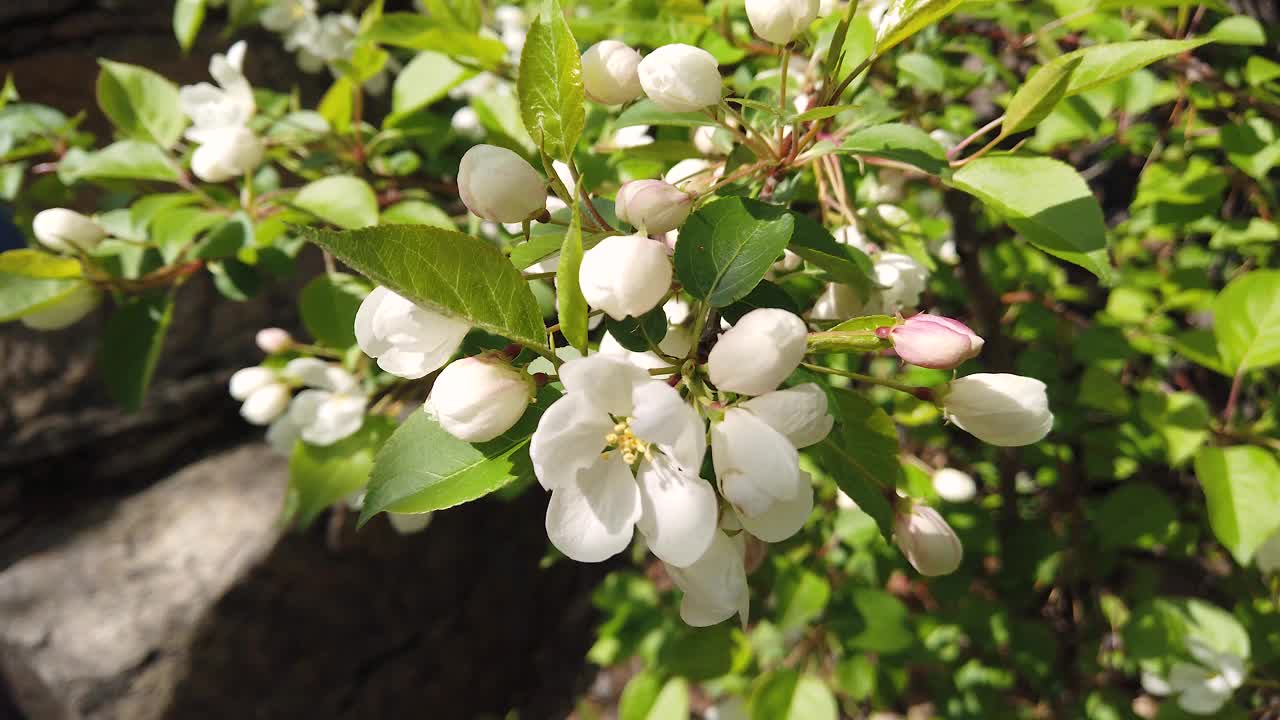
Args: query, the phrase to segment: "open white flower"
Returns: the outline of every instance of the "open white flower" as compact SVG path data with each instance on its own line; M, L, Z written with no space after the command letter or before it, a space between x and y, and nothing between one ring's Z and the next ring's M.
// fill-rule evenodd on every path
M199 178L207 182L223 182L252 172L262 161L265 151L262 141L248 128L239 125L205 130L200 133L201 143L191 156L191 171Z
M812 507L812 487L800 469L797 449L819 442L830 432L834 421L829 414L826 395L816 384L808 383L790 389L766 393L727 410L722 421L711 428L711 440L713 460L721 491L743 518L743 525L757 537L774 542L784 539L800 528ZM751 527L758 524L759 533Z
M368 399L361 389L358 380L340 367L314 358L299 358L289 362L281 372L282 376L308 386L293 399L288 412L289 422L295 425L302 440L317 446L328 446L353 434L362 426Z
M1181 661L1173 663L1168 679L1149 673L1142 673L1142 685L1146 691L1159 696L1175 695L1179 707L1189 713L1199 715L1211 715L1217 713L1243 683L1245 678L1244 658L1229 651L1218 651L1192 637L1186 647L1196 663Z
M749 611L749 589L747 584L744 560L745 550L745 538L741 533L732 538L717 529L705 552L694 562L685 567L666 566L667 573L684 594L680 609L681 618L689 625L699 627L715 625L737 614L745 626Z
M672 566L687 567L703 555L717 530L717 498L709 482L697 476L706 447L704 422L673 388L622 359L606 355L594 355L565 362L558 373L567 393L546 409L530 442L530 455L537 480L552 493L545 524L551 542L568 557L584 562L599 562L626 549L637 526L655 555Z
M454 355L470 328L468 324L420 307L388 289L380 286L372 291L362 302L355 319L355 333L358 345L365 354L377 359L379 367L388 372L407 379L420 378L441 367Z
M266 425L274 421L284 413L288 406L291 395L290 389L276 370L264 367L250 367L241 369L232 375L229 382L229 393L232 398L242 402L240 413L245 420L256 425Z
M908 255L887 252L878 254L874 262L873 270L877 284L880 286L880 303L884 313L892 313L904 308L914 307L918 304L920 295L926 289L929 270Z
M601 339L599 353L619 357L645 370L656 369L670 366L671 362L662 358L652 351L632 351L620 344L610 333L606 332ZM658 349L670 356L681 358L687 356L693 344L693 338L690 330L679 326L671 326L662 340L658 344Z
M209 133L225 128L246 126L256 109L252 88L243 73L243 63L247 45L243 40L234 44L225 55L215 54L210 61L209 71L218 86L203 82L192 86L184 86L179 93L179 107L194 123L185 133L187 138L198 143L209 142Z

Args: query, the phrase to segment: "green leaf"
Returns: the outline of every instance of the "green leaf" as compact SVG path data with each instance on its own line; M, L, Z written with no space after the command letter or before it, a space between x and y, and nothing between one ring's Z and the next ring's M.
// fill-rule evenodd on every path
M0 253L0 273L8 275L18 275L30 278L58 279L63 278L77 278L82 276L82 267L79 260L54 254L31 248L23 248Z
M254 240L254 229L252 221L248 214L241 210L212 229L197 245L194 254L197 259L214 260L236 256L242 249L253 246Z
M507 48L500 40L485 37L461 29L444 26L438 19L415 13L396 12L383 15L361 37L367 41L422 51L428 50L449 56L466 58L486 69L496 69L505 60Z
M1236 278L1223 289L1213 303L1214 324L1213 331L1217 341L1218 352L1226 367L1232 373L1267 367L1280 363L1280 271L1252 271Z
M356 344L354 329L355 317L360 305L371 289L363 279L345 273L332 273L316 277L305 286L299 296L299 305L302 321L307 330L318 342L334 348L345 349Z
M855 110L860 107L855 104L845 104L843 105L830 105L813 108L802 113L796 114L788 118L788 122L805 122L829 118L846 111Z
M619 321L607 316L605 322L608 332L622 347L634 352L647 352L657 347L665 337L668 327L667 317L662 307L657 307L637 318L629 316Z
M293 204L336 226L349 230L373 226L378 223L378 203L374 191L364 180L351 176L330 176L307 184L293 198Z
M1021 86L1010 101L1005 111L1001 134L1006 136L1033 128L1043 120L1065 96L1075 69L1084 61L1082 57L1061 56L1043 66Z
M910 52L900 55L897 59L896 64L899 74L899 83L920 89L929 92L941 92L945 88L946 78L944 66L928 54L917 52Z
M932 174L939 174L947 163L945 148L921 129L896 122L874 126L860 130L847 137L841 146L841 152L863 155L871 155L910 164Z
M379 226L345 233L308 228L303 231L307 237L377 284L385 286L416 303L531 347L546 349L546 334L537 302L525 279L497 249L482 239L430 226Z
M550 156L567 162L575 147L585 124L585 99L578 47L557 0L551 0L548 18L536 18L530 28L521 56L517 85L517 95L520 101L522 119L529 134Z
M861 300L865 302L870 297L873 267L870 259L859 249L838 242L828 230L815 220L804 214L793 213L794 229L788 248L806 261L820 268L830 276L831 280L851 287Z
M1256 179L1264 181L1276 165L1280 163L1280 140L1277 136L1276 127L1269 121L1263 118L1252 118L1246 122L1222 126L1220 131L1221 145L1231 163Z
M585 355L587 351L588 317L588 307L579 282L579 271L584 253L582 239L580 210L576 202L572 206L571 222L563 240L556 273L557 311L561 333L570 345Z
M648 720L650 710L653 706L663 686L661 676L654 672L646 670L641 670L628 681L621 694L618 705L618 720Z
M839 634L850 648L873 652L892 654L909 649L915 640L908 624L908 609L894 596L880 589L863 587L853 589L852 605L855 612L846 614L847 620L839 629Z
M962 0L890 0L877 27L875 55L880 55L928 26L937 22L950 13L961 4Z
M173 16L173 28L175 36L184 52L190 50L197 36L205 18L205 0L176 0Z
M1257 20L1247 15L1239 15L1223 19L1208 32L1207 36L1214 41L1225 45L1264 46L1267 41L1265 30Z
M137 66L100 59L101 70L96 85L97 98L102 111L123 134L139 140L151 141L168 149L177 143L188 121L179 108L177 86L151 70Z
M793 215L784 208L744 198L732 197L713 202L691 215L681 229L681 242L677 244L674 260L676 272L686 291L696 298L707 300L714 307L724 307L747 295L782 254L791 237L794 226Z
M808 353L842 353L849 352L864 353L881 351L892 346L890 342L877 337L875 330L881 327L892 327L898 324L898 319L884 315L872 315L847 320L826 331L810 333L808 337Z
M345 134L350 130L354 107L355 92L361 92L352 80L345 76L339 76L326 92L317 106L317 112L337 134Z
M1247 83L1251 86L1255 87L1264 85L1280 77L1280 64L1259 56L1254 55L1249 58L1245 65L1244 76Z
M1237 446L1225 448L1204 448L1196 456L1194 464L1196 474L1205 492L1210 524L1215 535L1241 565L1247 564L1259 546L1280 527L1280 515L1275 511L1280 505L1280 465L1273 454L1255 446Z
M641 99L626 109L614 122L614 128L622 128L641 125L658 126L698 127L716 124L714 120L705 114L696 112L682 113L674 113L663 110L650 100L646 99Z
M405 117L445 97L449 91L467 79L473 73L444 55L434 51L424 51L415 56L397 76L392 88L392 115L386 122L387 127L394 127Z
M387 510L398 512L422 512L443 509L480 498L532 472L525 447L544 409L558 397L558 392L546 385L539 393L537 401L509 431L491 441L471 445L447 433L427 412L416 412L399 427L376 457L360 521L361 525L375 514Z
M795 301L787 292L777 285L768 281L762 281L744 297L728 306L721 309L720 315L725 321L734 324L744 315L756 309L763 308L773 308L782 309L795 314L800 314L800 310ZM665 313L663 313L664 333L665 331ZM657 308L656 312L662 312L662 308Z
M111 179L152 180L177 183L180 177L179 169L163 148L153 143L136 140L122 140L93 153L87 153L68 169L69 179Z
M1170 467L1177 467L1190 460L1210 436L1210 410L1205 400L1198 395L1186 392L1145 392L1140 396L1138 404L1139 416L1163 439Z
M798 671L789 669L774 670L761 676L750 700L749 707L749 720L836 720L839 716L836 702L829 689L823 681L811 675L800 675Z
M898 458L899 448L896 426L886 412L861 395L848 390L831 388L828 395L835 401L832 410L837 422L831 435L816 447L824 461L824 469L835 479L837 484L863 511L874 519L886 539L892 538L893 510L884 494L886 489L891 490L901 485L904 474Z
M294 446L289 463L289 491L294 502L292 520L297 528L306 528L324 510L362 488L368 482L376 454L396 428L396 421L383 415L368 415L357 432L331 445L322 447L299 441Z
M823 614L831 595L830 583L825 577L802 567L789 567L776 578L774 585L774 591L777 602L777 625L784 630L802 630Z
M83 283L79 278L58 278L36 277L0 271L0 322L12 321L30 312L41 309L67 296Z
M1069 97L1114 81L1164 58L1186 52L1213 41L1207 37L1187 40L1171 40L1161 39L1115 43L1086 47L1064 55L1058 60L1065 62L1067 58L1080 57L1081 61L1073 74L1065 95Z
M131 412L140 409L160 355L173 312L173 298L171 294L132 297L117 308L107 323L102 340L99 365L108 392L115 401Z
M1112 273L1107 251L1106 229L1100 205L1081 176L1070 166L1053 158L1012 155L988 155L972 161L955 171L949 180L950 184L976 197L1001 214L1012 227L1043 251L1091 271L1105 284L1110 284Z
M1104 550L1132 547L1147 549L1166 544L1173 538L1177 525L1177 510L1167 495L1155 486L1145 482L1132 482L1121 485L1107 495L1100 505L1090 525L1097 529L1098 540Z

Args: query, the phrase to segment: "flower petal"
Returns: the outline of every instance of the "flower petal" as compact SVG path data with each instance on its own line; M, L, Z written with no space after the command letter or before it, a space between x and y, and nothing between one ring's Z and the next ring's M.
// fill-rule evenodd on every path
M1229 690L1224 691L1206 684L1201 684L1186 689L1177 697L1177 704L1183 710L1189 713L1199 715L1210 715L1216 713L1226 702L1231 694Z
M1168 681L1152 672L1143 672L1141 675L1141 684L1143 688L1147 693L1158 696L1166 696L1172 694L1173 690Z
M559 377L567 392L582 392L590 395L594 403L605 411L616 416L631 416L633 408L633 392L638 385L652 381L646 371L616 356L597 354L566 362L559 368Z
M615 452L608 460L600 460L578 476L577 480L554 490L546 513L546 530L553 545L570 558L582 562L600 562L624 550L632 539L634 525L641 515L640 491L628 467Z
M641 463L636 478L640 492L642 514L637 524L655 555L668 564L683 567L690 565L705 553L717 531L718 503L716 495L710 483L689 471L682 471L670 457L657 456Z
M662 381L651 380L637 386L632 394L633 410L631 416L631 428L637 438L655 444L687 471L696 475L699 471L706 448L706 433L705 424L695 409L681 398L679 392Z
M319 446L328 446L349 436L359 430L363 422L368 399L363 396L329 392L321 390L310 390L299 393L294 404L303 399L306 407L306 413L310 415L310 422L299 422L301 436L304 441ZM291 408L291 416L297 423L298 417L294 416ZM305 400L303 396L312 396Z
M800 448L815 444L825 438L833 427L834 419L828 412L828 400L826 394L815 383L806 383L789 389L770 392L748 400L741 405L773 428L787 437L795 447Z
M813 506L813 491L808 473L800 472L805 486L794 499L776 501L763 513L753 516L741 515L739 519L745 529L752 535L767 542L780 542L789 538L801 529L812 512Z
M614 423L607 413L595 403L593 398L582 392L568 392L549 407L543 414L530 442L530 456L536 476L544 488L550 490L571 485L582 472L596 463L605 447L605 436L612 431Z
M802 489L798 455L795 448L787 438L748 411L740 408L732 408L726 412L724 420L712 427L711 434L713 461L722 492L742 513L752 516L763 514L775 501L794 499Z
M685 595L681 605L681 617L687 624L700 627L717 624L738 612L745 623L749 607L749 596L744 563L745 540L741 535L732 539L717 530L708 549L697 561L685 568L666 565L668 574Z

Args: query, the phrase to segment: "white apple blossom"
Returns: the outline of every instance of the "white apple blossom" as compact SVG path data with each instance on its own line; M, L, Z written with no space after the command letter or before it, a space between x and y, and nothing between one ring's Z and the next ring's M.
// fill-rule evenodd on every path
M610 333L606 332L600 340L599 353L620 357L637 366L647 370L668 367L672 364L651 351L632 351L621 345ZM662 340L658 344L658 349L671 357L684 358L693 346L693 338L690 330L679 326L671 326Z
M546 182L526 160L511 150L493 145L479 144L469 149L462 158L457 179L461 199L471 212L482 218L499 222L522 222L544 212L546 205Z
M662 180L689 193L700 194L707 192L717 179L723 175L724 163L714 163L703 158L688 158L675 163L664 175Z
M932 476L932 482L935 490L942 499L951 502L957 503L970 501L975 497L977 489L976 482L972 476L962 471L953 468L945 467L935 471Z
M450 124L454 131L464 138L472 140L478 139L484 135L485 131L475 110L470 106L465 106L456 111L451 117Z
M615 209L618 217L632 225L642 234L661 234L677 228L683 224L692 210L693 198L673 185L660 180L647 179L628 182L622 185L616 196Z
M696 149L704 155L721 156L729 154L732 150L733 144L728 132L722 132L713 125L705 125L695 128L692 132L692 141Z
M546 516L546 528L551 542L571 559L596 563L623 551L632 539L633 527L638 527L654 554L668 564L684 568L703 556L715 535L718 511L716 495L709 482L697 476L706 447L704 421L676 390L621 358L598 354L565 362L558 371L566 393L545 411L532 438L529 451L535 474L543 487L553 492Z
M604 40L592 45L581 57L582 80L587 97L603 105L618 105L631 101L643 94L637 70L642 56L626 44L615 40Z
M670 289L673 273L672 265L664 245L643 235L609 236L584 253L580 268L579 279L583 296L591 307L601 309L616 320L629 316L640 316L657 305Z
M894 523L894 541L914 568L924 576L937 576L952 573L958 568L963 557L963 548L954 531L936 510L924 505L912 503L909 512L895 512Z
M852 287L838 283L827 283L823 291L818 297L808 315L812 320L835 321L842 321L860 314L875 314L871 309L875 304L864 304Z
M856 225L847 225L837 228L831 232L837 242L853 247L865 253L870 253L876 250L875 246L868 242L865 236Z
M820 0L746 0L746 10L750 24L757 35L770 42L781 45L787 44L798 35L802 34L819 14Z
M731 537L716 529L705 552L692 563L684 567L666 565L667 573L684 594L680 608L680 616L689 626L702 627L715 625L737 614L745 626L749 612L749 588L747 584L744 560L746 538L741 534Z
M513 368L506 360L490 356L475 356L456 360L445 367L437 378L424 407L451 435L468 442L487 442L508 431L523 415L535 390L531 376Z
M22 324L34 330L48 331L61 329L76 323L97 308L102 298L102 292L87 283L82 283L73 287L70 291L27 312L20 317Z
M1244 658L1232 652L1215 650L1196 638L1188 638L1187 649L1196 662L1177 661L1171 666L1168 678L1163 678L1152 673L1142 673L1142 687L1151 694L1162 696L1175 695L1178 706L1185 712L1197 715L1212 715L1218 712L1243 684L1246 676Z
M659 108L669 112L689 112L696 111L720 103L722 88L722 80L715 57L703 49L684 44L669 44L658 48L643 58L638 67L638 76L645 93Z
M192 173L205 182L223 182L252 172L262 161L265 151L262 141L247 127L229 126L201 131L201 143L192 154L191 161Z
M288 33L307 20L315 15L317 8L316 0L276 0L260 14L259 21L265 29L278 33Z
M887 329L883 334L893 342L895 351L904 362L927 368L949 370L978 355L985 341L965 325L957 320L925 313L910 317L900 324Z
M772 308L759 308L744 315L728 331L721 335L709 355L707 366L711 381L718 389L747 395L759 395L773 390L797 368L806 351L807 329L803 320L788 311Z
M611 145L617 149L624 149L649 145L654 142L654 138L649 134L650 126L646 125L633 125L616 129L612 134Z
M880 288L880 311L889 314L905 308L916 307L920 296L926 288L929 274L928 269L909 256L897 253L882 252L874 260L874 273L876 282Z
M445 365L457 350L470 328L468 324L418 306L387 288L381 286L374 289L362 302L355 318L355 333L359 347L366 355L377 359L379 367L388 372L407 379L420 378Z
M978 373L960 378L950 383L939 394L945 415L955 425L987 443L999 446L1023 446L1037 442L1045 437L1052 427L1054 417L1049 408L1045 384L1037 379L1011 374Z
M241 369L232 375L229 381L229 393L232 398L242 402L240 413L245 420L256 425L267 425L282 415L288 407L291 395L289 386L276 370L264 367L251 367Z
M179 94L179 107L192 121L192 126L185 131L186 138L201 144L212 141L211 133L228 128L245 128L256 109L252 88L243 73L243 63L247 47L243 40L231 46L226 54L214 54L210 61L209 73L217 83L218 87L206 82L180 88Z
M298 358L289 362L281 372L281 376L308 387L295 396L288 409L288 422L295 426L301 439L313 445L328 446L353 434L362 427L368 399L356 378L340 367L314 358Z
M692 309L688 302L678 296L674 296L666 301L663 306L664 313L667 317L669 323L674 326L682 325L690 319L692 315Z
M107 236L107 232L93 219L67 208L50 208L36 214L32 222L33 234L39 243L53 252L68 254L91 251Z

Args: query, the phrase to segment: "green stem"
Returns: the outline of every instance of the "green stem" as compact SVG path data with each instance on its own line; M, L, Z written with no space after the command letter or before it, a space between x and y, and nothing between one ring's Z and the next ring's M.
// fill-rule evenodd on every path
M809 363L801 363L801 367L816 372L844 377L855 380L879 385L900 391L917 397L921 396L921 391L930 392L930 388L906 385L889 380L855 372L836 369Z

